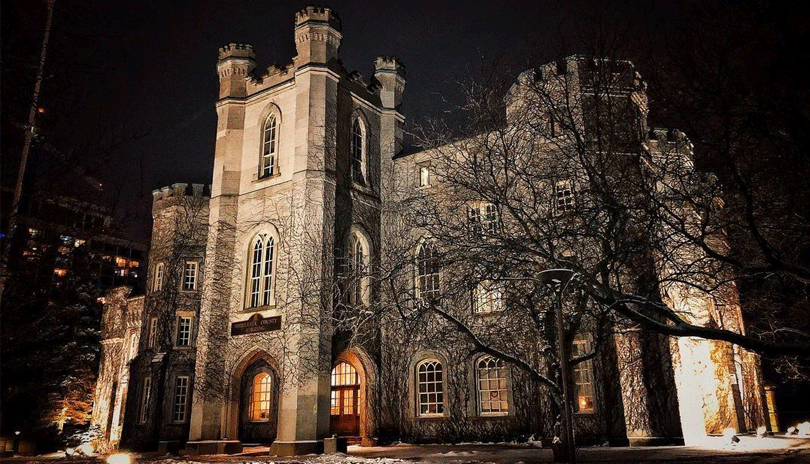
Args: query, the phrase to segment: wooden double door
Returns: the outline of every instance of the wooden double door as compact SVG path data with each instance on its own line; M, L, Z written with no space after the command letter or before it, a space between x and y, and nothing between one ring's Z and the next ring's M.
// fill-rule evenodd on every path
M345 437L354 437L359 436L359 428L360 412L359 408L360 396L360 383L357 371L348 362L341 362L332 369L331 386L330 429L332 434Z

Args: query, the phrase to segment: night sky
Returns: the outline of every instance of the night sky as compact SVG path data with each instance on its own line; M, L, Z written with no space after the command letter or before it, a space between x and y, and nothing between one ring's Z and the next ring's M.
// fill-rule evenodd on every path
M124 142L102 155L92 155L86 170L105 184L105 192L137 204L140 213L130 227L140 237L149 232L148 208L151 189L178 182L210 183L215 136L216 66L218 47L231 42L252 43L261 70L274 63L288 64L294 54L293 32L295 12L308 4L304 1L206 1L130 2L91 0L56 0L54 23L41 105L48 110L45 118L68 134L64 145L81 152L97 138L119 131ZM410 129L428 117L441 117L460 99L458 83L493 62L515 76L520 70L571 54L587 52L580 47L596 31L622 35L627 57L636 60L638 45L651 42L671 31L686 28L702 2L656 2L636 0L603 2L580 1L547 1L385 2L333 1L328 5L340 14L343 27L341 57L347 70L358 70L368 79L372 74L374 57L385 53L404 59L407 71L404 111ZM30 75L38 50L44 19L43 0L3 0L4 77L22 66ZM30 86L10 90L5 86L4 119L15 113L8 109L10 95L29 95ZM17 167L5 153L4 184Z

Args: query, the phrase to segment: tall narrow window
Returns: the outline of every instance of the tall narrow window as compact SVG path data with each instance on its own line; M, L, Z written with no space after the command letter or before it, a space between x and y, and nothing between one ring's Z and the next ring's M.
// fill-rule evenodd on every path
M355 118L352 125L351 152L351 172L353 181L360 183L364 183L364 164L365 140L363 128L359 118Z
M277 121L275 115L271 113L265 121L263 132L263 138L262 155L260 169L260 177L266 177L271 176L277 173L276 165L277 161Z
M272 376L267 372L259 372L253 379L251 386L251 402L249 406L249 415L252 421L260 422L269 421L272 403Z
M186 413L189 389L189 377L183 376L176 378L174 394L174 398L172 418L173 422L185 422L186 418Z
M467 218L469 227L471 232L476 235L480 234L482 230L480 210L477 204L473 206L467 206Z
M593 371L593 363L591 358L587 360L580 362L573 366L573 373L575 388L575 393L576 401L574 407L576 413L591 413L595 411L594 398ZM586 336L579 335L573 340L572 355L573 359L586 355L591 351L589 340Z
M477 362L476 369L478 388L479 410L482 415L494 415L507 414L509 406L508 404L506 370L503 361L496 359L491 356L484 356Z
M195 261L185 261L183 283L182 289L187 291L196 290L197 286L198 263Z
M430 186L430 171L429 166L425 165L421 165L423 166L419 166L419 177L418 175L419 183L420 187Z
M151 384L152 380L151 377L146 377L143 382L142 398L141 405L141 412L140 423L145 423L148 419L149 404L151 397Z
M251 252L250 273L250 290L248 307L253 307L266 306L271 304L273 295L273 267L274 241L273 237L266 233L258 234L254 239Z
M153 291L159 291L163 289L164 275L164 263L158 263L155 268L154 278L153 285Z
M438 254L433 244L425 243L420 247L417 258L418 272L418 287L419 297L424 301L430 301L439 298L439 285L440 267Z
M347 298L350 305L359 305L363 303L363 299L365 264L365 255L362 243L356 236L353 236L349 244L348 268L349 274L349 287L347 290Z
M177 346L190 346L191 335L192 327L192 317L188 316L178 316L177 335Z
M422 416L439 415L444 414L443 381L443 372L442 365L439 361L433 360L427 360L420 363L417 368L418 415Z
M558 213L572 211L575 207L573 188L573 184L571 180L561 180L556 183L555 194L555 204Z
M495 205L491 203L487 203L484 208L484 228L486 232L490 234L494 234L497 230L498 222L498 214Z
M149 321L148 332L148 337L147 348L151 348L155 347L157 338L157 317L151 317Z

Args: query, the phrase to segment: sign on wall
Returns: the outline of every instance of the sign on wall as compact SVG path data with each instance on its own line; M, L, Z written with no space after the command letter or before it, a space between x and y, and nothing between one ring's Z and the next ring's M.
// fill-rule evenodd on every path
M233 322L231 325L231 336L235 336L256 333L273 331L281 329L281 316L275 316L264 318L261 314L256 313L247 320L243 321Z

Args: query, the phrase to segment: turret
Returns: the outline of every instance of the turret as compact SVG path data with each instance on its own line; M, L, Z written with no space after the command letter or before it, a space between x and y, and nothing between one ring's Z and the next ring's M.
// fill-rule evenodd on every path
M375 71L374 76L381 85L380 96L382 104L385 108L396 109L401 105L404 90L406 82L405 75L405 66L403 62L397 58L392 56L378 56L375 61Z
M309 6L297 12L295 18L295 39L298 56L295 63L299 66L309 63L326 64L337 59L341 38L341 22L339 16L328 7Z
M232 43L219 49L219 57L217 65L220 85L219 98L221 99L231 97L244 97L247 95L246 84L246 79L249 74L256 66L255 57L251 44L242 44Z

